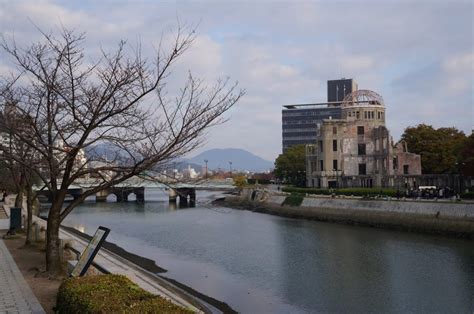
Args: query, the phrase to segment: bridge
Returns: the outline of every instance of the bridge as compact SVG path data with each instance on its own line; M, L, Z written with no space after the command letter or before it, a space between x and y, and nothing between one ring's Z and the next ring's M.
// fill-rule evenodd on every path
M96 202L106 202L108 195L116 195L116 202L128 202L131 194L136 195L136 202L145 202L145 188L159 189L164 191L168 191L170 202L175 202L179 199L180 206L188 204L193 205L196 200L196 190L232 190L234 187L227 182L206 180L192 183L180 183L176 182L167 184L152 180L147 180L139 177L135 177L121 183L100 191L95 194L95 198ZM92 179L84 180L77 181L69 187L67 195L75 200L81 196L86 191L94 188L98 186L98 181ZM36 185L34 189L39 197L46 198L48 202L52 202L52 193L48 190L44 190L44 188Z

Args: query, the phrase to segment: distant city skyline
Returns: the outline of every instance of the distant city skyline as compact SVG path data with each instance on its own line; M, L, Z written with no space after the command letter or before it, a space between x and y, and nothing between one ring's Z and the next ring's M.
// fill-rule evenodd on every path
M236 1L229 3L210 1L163 2L153 1L2 1L0 5L1 34L8 38L13 35L20 46L40 37L35 25L45 31L57 30L60 25L86 32L86 54L97 54L99 46L105 50L114 49L120 39L126 39L132 47L140 40L145 54L157 47L162 32L167 37L178 22L197 25L197 37L193 46L175 67L175 74L169 82L170 95L183 83L188 70L211 83L218 77L229 77L248 92L229 114L227 123L212 129L205 145L191 155L213 148L242 148L271 161L281 152L281 110L283 105L324 101L326 97L326 80L354 78L362 89L374 90L384 98L387 111L387 125L396 141L406 127L424 123L439 127L455 127L469 134L473 128L474 78L473 25L473 1L326 1L310 2ZM1 52L0 75L7 75L11 64Z

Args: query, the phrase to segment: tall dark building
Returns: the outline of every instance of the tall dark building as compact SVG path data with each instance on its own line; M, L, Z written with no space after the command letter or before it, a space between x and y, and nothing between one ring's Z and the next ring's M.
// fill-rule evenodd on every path
M323 119L339 119L341 116L341 107L328 107L326 103L321 104L288 105L282 111L282 149L284 153L289 147L300 144L314 144L316 139L318 124L321 124Z
M341 102L347 94L349 94L358 89L357 83L352 79L347 79L343 78L338 80L327 80L327 102Z
M318 124L319 126L324 119L341 119L341 111L340 104L346 95L357 89L357 85L353 79L342 79L340 80L330 80L327 82L328 86L328 97L327 102L321 103L308 104L286 105L282 111L282 151L285 152L289 147L300 144L314 144L316 140Z

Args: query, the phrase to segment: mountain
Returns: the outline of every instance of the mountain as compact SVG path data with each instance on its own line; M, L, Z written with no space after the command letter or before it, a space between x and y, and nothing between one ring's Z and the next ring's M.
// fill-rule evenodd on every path
M205 166L204 160L208 160L208 169L212 170L216 170L220 168L226 170L230 170L230 166L229 162L232 162L232 170L245 170L259 172L265 171L273 168L274 166L273 162L266 160L247 151L242 149L230 148L224 149L213 149L205 151L187 160L188 162Z
M273 162L266 160L247 151L242 149L230 148L224 149L213 149L205 151L192 158L186 159L180 159L170 162L169 168L176 168L180 171L190 166L197 171L201 171L205 165L204 160L208 160L208 170L217 170L220 168L227 171L231 169L228 161L232 162L232 170L245 170L257 172L262 172L273 168L274 166ZM125 159L129 157L127 153L108 143L102 143L86 149L86 156L89 158L105 157L109 160L113 160L118 157Z

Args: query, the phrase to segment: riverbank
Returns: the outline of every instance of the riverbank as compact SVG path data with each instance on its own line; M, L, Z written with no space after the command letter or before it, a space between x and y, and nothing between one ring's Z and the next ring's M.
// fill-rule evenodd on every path
M160 273L165 273L166 269L160 267L152 260L131 253L112 243L106 242L95 258L92 264L99 272L106 273L113 273L125 275L139 286L152 294L158 295L167 299L178 305L196 312L203 313L238 313L225 303L203 294L183 284L163 276L157 275ZM73 228L61 226L60 231L60 238L66 246L63 251L71 250L77 255L84 251L85 248L92 237ZM42 218L33 216L33 223L38 226L40 242L45 239L46 221ZM11 195L8 199L4 207L8 217L10 213L10 208L13 204L14 199ZM44 249L41 255L44 263ZM25 216L26 213L24 209L21 215ZM39 245L44 244L43 241Z
M400 200L373 200L318 197L305 197L299 206L283 205L287 195L273 193L263 190L246 189L238 196L229 196L215 201L213 204L280 216L346 224L367 226L443 235L474 239L474 203L465 204L453 203L404 201Z
M159 275L167 272L167 270L155 264L155 261L149 259L129 252L125 250L116 244L105 241L103 244L103 248L114 253L153 274L168 282L170 285L174 285L188 293L194 297L200 299L213 306L224 313L238 313L227 304L197 291L194 289L175 280ZM61 226L61 228L70 232L89 241L93 237L89 235L71 227Z

